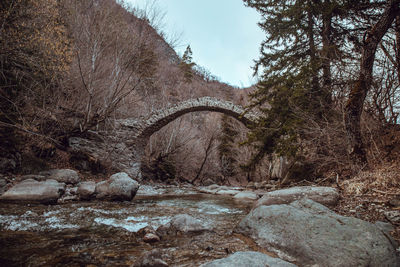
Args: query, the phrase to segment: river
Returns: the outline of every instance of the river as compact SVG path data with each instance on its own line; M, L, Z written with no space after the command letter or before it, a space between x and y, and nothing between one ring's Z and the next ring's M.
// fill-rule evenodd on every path
M160 249L164 260L171 266L197 266L205 262L224 257L232 252L247 250L257 250L254 244L242 236L232 233L233 228L248 212L250 208L250 203L242 202L236 202L230 197L200 194L189 188L153 188L145 185L138 193L134 200L130 202L102 202L98 201L84 202L76 202L58 205L6 204L0 204L0 266L132 266L144 252L154 249ZM168 223L173 215L188 214L200 220L213 230L200 233L176 234L163 237L160 241L152 244L144 243L140 229L150 226L155 229L164 224Z

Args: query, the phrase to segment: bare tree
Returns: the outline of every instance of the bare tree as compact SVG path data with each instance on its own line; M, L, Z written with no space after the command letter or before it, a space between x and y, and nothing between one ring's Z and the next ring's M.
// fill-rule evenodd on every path
M345 109L345 122L350 149L350 154L354 156L356 160L363 163L367 160L361 133L360 121L366 96L371 86L374 61L377 48L380 42L393 22L400 8L399 9L400 0L392 0L389 1L385 10L376 24L366 33L366 37L362 49L362 55L361 59L359 77L352 89Z
M204 151L204 156L199 169L196 174L196 175L192 181L190 182L193 183L194 183L199 179L204 167L206 163L209 158L210 154L212 153L215 148L214 143L215 145L216 137L216 131L214 131L210 136L207 141L206 144Z
M123 8L112 1L103 0L96 4L89 0L83 1L69 0L70 25L75 39L75 51L76 59L73 63L73 67L69 79L71 108L82 112L83 117L79 124L79 131L84 132L105 121L118 108L122 101L134 92L151 81L157 66L157 59L153 49L146 39L145 22L138 20L127 20L128 14L124 14Z

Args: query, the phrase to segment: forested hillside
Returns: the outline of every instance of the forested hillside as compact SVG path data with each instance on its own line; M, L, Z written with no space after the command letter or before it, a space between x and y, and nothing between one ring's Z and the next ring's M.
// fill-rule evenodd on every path
M55 1L18 0L1 2L1 153L1 171L24 173L54 165L74 165L75 160L69 151L69 137L89 137L93 132L113 136L113 124L116 119L140 117L186 99L204 96L212 96L248 106L249 110L261 111L263 115L247 136L247 129L232 119L215 113L190 113L174 121L152 136L143 159L143 172L150 179L166 180L174 179L228 183L266 180L277 177L286 181L326 179L333 181L338 177L349 178L363 170L380 166L390 166L398 157L398 102L400 53L398 46L400 33L397 1L320 1L314 2L290 1L283 5L278 1L243 1L246 5L257 10L264 17L259 26L266 32L266 39L261 45L261 55L254 67L261 79L254 88L238 89L222 83L208 71L191 60L194 52L189 45L183 55L179 56L165 39L165 35L153 22L157 14L147 12L115 0ZM102 161L100 169L107 173L110 163Z
M221 82L204 68L192 62L192 52L189 45L187 52L180 58L159 32L151 26L153 17L146 17L147 12L114 0L92 1L44 1L23 0L19 1L2 1L1 6L1 68L1 159L1 171L28 172L56 164L67 165L74 161L69 153L68 140L72 135L84 137L93 131L111 134L114 119L144 116L154 111L186 99L207 96L233 101L238 104L245 104L244 92ZM146 152L146 173L155 179L180 178L189 180L202 178L207 176L217 180L224 177L220 170L221 160L217 148L220 137L220 115L213 113L188 114L169 125L153 136ZM235 127L240 127L236 121Z

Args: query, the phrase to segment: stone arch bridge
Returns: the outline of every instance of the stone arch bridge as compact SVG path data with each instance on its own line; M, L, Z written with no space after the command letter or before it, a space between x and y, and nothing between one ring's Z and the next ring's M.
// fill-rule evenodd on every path
M116 121L116 127L120 133L123 133L124 137L129 139L129 142L135 152L134 162L139 163L142 157L145 148L151 135L179 117L188 113L202 111L209 111L222 113L232 117L243 123L247 127L256 121L259 116L256 112L251 111L245 113L245 109L241 106L233 104L232 102L226 101L211 97L202 97L195 99L189 99L163 109L155 111L147 116L139 118L123 119Z
M247 127L256 121L259 116L256 112L246 112L242 106L236 105L230 102L210 97L202 97L200 98L187 100L154 112L146 116L138 118L121 119L116 121L115 126L116 133L109 138L112 144L93 142L76 137L70 138L70 147L75 151L79 151L93 155L94 158L112 160L112 165L118 169L123 170L134 176L141 176L140 164L146 146L149 140L151 135L181 116L188 113L202 111L209 111L222 113L232 117L243 123Z
M259 115L254 112L247 112L246 114L243 107L227 101L221 100L211 97L202 97L195 99L190 99L154 112L145 117L128 119L121 119L117 121L117 128L127 130L129 130L130 134L132 140L137 139L141 141L149 139L151 135L181 116L188 113L200 111L212 111L222 113L232 117L243 123L246 127L255 122Z

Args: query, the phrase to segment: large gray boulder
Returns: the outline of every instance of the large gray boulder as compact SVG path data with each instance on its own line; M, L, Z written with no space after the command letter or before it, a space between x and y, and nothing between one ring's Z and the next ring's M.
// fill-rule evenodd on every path
M336 205L339 199L339 195L338 191L334 188L330 187L324 187L302 186L298 186L300 187L295 187L269 192L263 195L263 197L256 202L255 207L263 205L287 204L292 202L303 198L307 198L324 205L331 206Z
M13 202L44 203L42 204L56 203L57 201L65 191L65 183L60 183L54 180L48 180L40 182L32 179L27 179L15 185L2 195L0 198L1 201L9 202Z
M108 180L97 183L95 189L96 198L101 199L122 201L126 200L128 201L132 200L136 193L139 187L139 184L125 173L123 172L113 174Z
M80 199L84 200L88 200L92 198L94 196L96 187L96 183L93 181L87 181L79 184L77 191L77 193Z
M296 265L290 263L282 260L278 258L274 258L267 255L259 252L248 251L246 252L237 252L231 255L226 258L215 260L211 262L203 264L199 267L230 267L234 266L249 267L296 267Z
M80 178L78 173L76 171L69 169L53 169L55 170L43 171L38 174L46 177L46 179L52 179L57 181L60 182L68 184L76 184L80 182Z
M277 254L280 258L306 266L322 266L326 267L335 266L385 267L399 266L395 246L378 226L356 218L340 216L324 206L309 199L303 199L289 204L265 206L261 206L253 210L240 222L235 231L251 238L260 246Z

